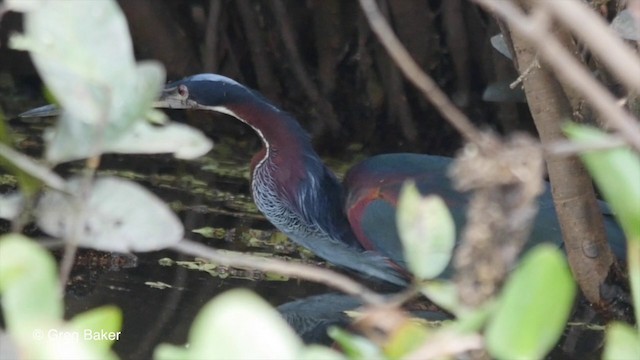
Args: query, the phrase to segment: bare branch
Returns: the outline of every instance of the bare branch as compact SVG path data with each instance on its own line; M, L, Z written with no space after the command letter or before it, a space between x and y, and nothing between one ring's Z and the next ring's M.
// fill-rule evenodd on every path
M607 65L609 70L631 91L640 93L640 59L607 24L602 18L593 11L583 2L576 0L565 0L561 1L543 1L538 4L547 10L565 26L571 30L578 38L587 45L592 52L598 55L600 60Z
M602 141L592 141L588 143L579 143L568 141L559 141L547 144L544 148L546 154L552 156L561 157L574 155L585 152L600 150L608 150L623 147L627 144L623 139L617 136L612 136L607 139Z
M39 163L27 156L0 142L0 157L2 157L22 170L41 181L50 188L63 192L67 192L65 180L58 175L46 166Z
M223 252L187 239L182 240L171 248L182 253L183 253L208 259L220 265L254 269L266 272L272 272L296 278L322 283L359 298L364 302L371 305L378 305L387 303L386 298L346 276L327 269L275 259L258 257L240 253L227 251Z

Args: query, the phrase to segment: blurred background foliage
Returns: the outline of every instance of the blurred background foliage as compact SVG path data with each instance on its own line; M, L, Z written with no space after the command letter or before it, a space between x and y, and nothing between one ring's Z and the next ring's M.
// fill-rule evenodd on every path
M342 152L346 141L362 144L368 153L407 151L449 155L460 146L460 137L403 77L371 31L356 1L328 0L291 1L287 0L262 1L186 0L155 1L151 0L118 1L128 20L138 60L158 59L165 65L169 81L200 72L221 73L256 89L299 119L312 134L321 152L335 154ZM522 97L507 90L490 96L494 101L483 101L483 93L490 84L503 84L514 81L517 76L511 61L490 47L490 37L500 32L495 20L470 2L459 0L382 0L380 4L399 37L423 69L427 71L478 126L509 132L518 129L535 131L526 106L517 103ZM7 35L21 29L21 16L15 13L8 13L0 24L0 73L4 73L1 87L21 86L20 92L37 95L42 91L27 53L7 49ZM227 122L233 135L250 137L250 130L235 122ZM26 108L13 109L16 105L3 95L1 103L10 118ZM607 2L613 14L616 10L616 1Z

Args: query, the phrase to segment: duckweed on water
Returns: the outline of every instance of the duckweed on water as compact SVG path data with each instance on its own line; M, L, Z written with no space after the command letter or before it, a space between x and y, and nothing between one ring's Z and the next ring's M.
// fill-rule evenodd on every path
M263 272L251 269L241 269L218 265L205 260L196 258L194 261L175 261L169 258L162 258L157 262L162 266L171 266L176 265L191 270L206 272L213 277L221 279L226 279L228 278L255 281L263 280L272 281L288 281L289 277L263 273Z
M200 235L206 238L211 239L222 239L226 238L227 230L223 228L204 227L196 229L193 229L192 232Z

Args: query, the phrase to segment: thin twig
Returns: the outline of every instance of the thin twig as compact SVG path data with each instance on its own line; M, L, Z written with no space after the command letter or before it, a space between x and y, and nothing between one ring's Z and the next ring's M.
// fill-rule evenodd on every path
M584 2L576 0L562 0L540 1L538 5L547 10L563 25L570 29L594 54L598 55L598 59L607 65L608 69L631 91L640 94L640 57L628 46L624 42L604 20L587 6Z
M373 291L348 277L330 270L299 263L294 263L281 260L258 257L235 252L225 251L224 253L218 250L187 239L184 239L170 248L182 253L204 258L221 265L226 266L255 269L266 272L271 272L296 278L322 283L359 298L365 303L372 305L376 305L385 304L387 301L385 297Z
M2 143L0 143L0 157L2 157L22 170L41 181L47 186L58 191L68 193L65 180L54 172L48 167L39 163L31 158L21 153Z
M563 157L570 156L591 151L616 149L617 148L625 147L627 144L621 137L615 136L610 136L609 138L602 140L593 140L588 143L579 143L568 141L559 141L548 144L544 146L545 153L550 156Z
M637 150L640 151L640 126L633 116L618 106L615 98L605 87L595 80L589 71L567 51L565 47L545 28L539 25L545 22L538 20L545 15L538 10L530 16L526 16L519 8L508 1L474 0L485 8L499 16L508 22L509 26L535 45L540 55L557 76L580 92L599 113L602 119L606 120L611 127L615 128L625 140Z
M359 0L362 8L372 29L376 34L381 42L407 79L415 85L443 116L446 119L469 141L479 145L482 143L482 138L479 132L469 120L464 113L459 110L440 89L434 81L421 69L398 39L380 11L375 0Z
M75 213L72 222L72 226L70 236L67 236L63 255L61 260L60 269L60 295L64 296L65 289L74 264L77 251L80 240L83 235L86 221L86 210L89 199L91 195L92 185L101 160L101 156L104 146L104 135L109 123L109 110L112 103L111 89L107 88L109 96L105 100L104 112L100 114L99 121L96 125L96 129L94 141L90 150L90 154L96 154L86 159L84 171L78 190L74 195L73 202Z
M536 56L536 59L530 63L526 69L520 74L516 80L509 85L509 89L514 89L519 85L524 82L524 79L535 69L539 68L540 66L539 62Z

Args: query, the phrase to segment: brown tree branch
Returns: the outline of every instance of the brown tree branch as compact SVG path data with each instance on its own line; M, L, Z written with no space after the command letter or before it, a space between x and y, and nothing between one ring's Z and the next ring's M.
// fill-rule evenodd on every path
M476 2L505 20L513 30L518 31L523 38L535 45L537 52L558 78L571 85L582 94L585 98L608 124L620 133L631 146L640 152L640 125L634 117L619 106L615 98L604 86L597 82L588 70L566 50L563 45L545 28L549 21L545 19L545 15L539 10L535 11L532 16L527 16L513 4L507 1L475 0Z
M587 299L593 303L602 303L600 287L604 282L613 263L613 256L607 243L602 216L596 201L594 190L588 173L577 157L556 158L547 159L547 167L553 190L554 201L557 211L569 261L575 277ZM546 53L539 47L544 45L535 41L529 42L532 33L545 35L544 44L552 43L559 49L553 52L554 57L561 51L571 62L576 62L582 71L587 71L567 51L557 38L569 39L559 31L552 33L546 30L547 20L541 12L534 12L535 19L528 18L517 8L509 2L478 0L481 4L491 3L490 8L506 8L524 18L517 21L510 17L505 19L511 27L511 36L520 73L525 72L540 54L543 65L539 68L533 68L523 80L529 107L542 141L545 144L564 139L560 124L572 118L572 107L561 85L548 67L550 54ZM529 25L528 29L537 29L532 32L522 31L522 20ZM560 76L560 67L554 68L555 74ZM562 68L565 73L570 70Z

